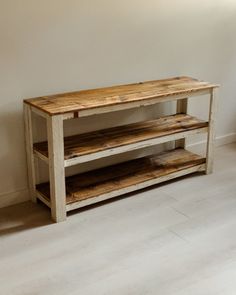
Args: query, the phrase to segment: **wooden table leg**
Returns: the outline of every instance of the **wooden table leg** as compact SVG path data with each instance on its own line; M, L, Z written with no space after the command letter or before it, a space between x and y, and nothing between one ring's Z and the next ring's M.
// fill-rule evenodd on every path
M213 161L214 155L215 135L215 124L217 108L218 92L218 88L214 88L211 92L210 102L209 113L209 127L207 143L206 160L206 174L209 174L213 172Z
M36 182L35 165L35 161L33 151L33 140L32 119L32 115L31 108L28 104L24 104L24 116L25 132L26 152L27 156L28 176L28 181L29 191L31 199L35 204L37 200L36 193Z
M56 116L49 116L47 119L48 146L49 158L49 169L50 185L51 207L51 211L52 219L56 222L60 222L66 220L66 200L65 179L64 156L64 149L63 126L63 115L58 115Z
M177 100L177 106L176 113L178 114L182 113L183 114L187 114L188 104L188 98L183 98L185 99L181 99ZM175 148L182 147L180 148L185 148L186 146L186 142L185 138L177 140L175 142Z

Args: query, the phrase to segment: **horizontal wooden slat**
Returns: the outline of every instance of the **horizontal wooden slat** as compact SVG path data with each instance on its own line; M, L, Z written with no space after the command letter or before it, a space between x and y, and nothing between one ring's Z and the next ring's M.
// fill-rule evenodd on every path
M143 187L163 181L189 173L203 169L205 161L202 157L182 149L176 149L171 151L165 152L155 156L146 157L99 169L66 178L66 190L67 196L66 200L67 204L67 210L71 210L71 208L80 207L74 204L80 202L90 199L93 199L93 203L96 202L96 198L100 199L105 196L108 198L126 192L131 191L129 188L132 188L132 191L139 189L137 188ZM37 191L48 200L50 200L50 192L49 183L46 183L37 185ZM180 171L184 171L181 174Z
M107 129L80 135L73 136L65 138L65 154L66 166L72 165L114 154L149 146L162 142L166 142L166 140L170 140L169 135L177 134L177 135L174 139L178 138L179 133L182 138L186 132L193 130L202 129L208 125L206 122L185 114L179 114L163 117L155 120L131 124L124 126ZM48 156L48 151L47 142L43 142L34 144L34 150L41 159L47 160ZM154 140L150 141L151 139L155 139L157 138L161 139L158 142Z
M188 96L194 92L198 93L204 90L211 89L218 86L207 82L203 82L189 77L177 77L175 78L144 82L132 84L116 86L104 88L66 93L35 98L25 100L26 103L50 115L55 115L60 114L71 113L69 118L73 117L73 112L75 113L75 117L82 115L89 115L109 111L105 109L110 107L110 111L118 109L121 110L123 104L125 109L125 104L132 104L128 106L131 107L134 102L134 106L138 106L136 102L144 101L148 101L154 98L160 98L161 102L163 97L184 95ZM105 108L104 111L98 110ZM157 103L158 101L152 102Z

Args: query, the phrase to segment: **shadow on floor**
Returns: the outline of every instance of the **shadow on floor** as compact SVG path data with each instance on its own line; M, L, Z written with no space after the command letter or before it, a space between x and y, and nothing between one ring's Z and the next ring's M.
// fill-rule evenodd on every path
M36 205L30 201L23 203L19 204L5 208L0 208L0 237L6 235L12 234L18 232L32 229L38 227L46 226L54 223L51 219L50 212L49 208L45 205L39 201ZM82 208L72 211L68 213L68 217L81 213L88 210L91 210L98 207L103 206L112 202L115 202L125 198L134 197L137 195L137 192L134 192L127 194L107 200ZM162 186L163 187L173 182L176 182L176 180L171 180L166 182L149 187L138 191L140 193L150 190L155 189ZM182 180L180 179L192 177L192 175L189 175L178 178L178 182ZM200 176L204 173L198 173L194 177Z
M17 232L26 230L51 224L53 223L50 218L50 211L42 204L35 204L29 201L21 204L19 204L5 208L0 208L0 236L11 234Z

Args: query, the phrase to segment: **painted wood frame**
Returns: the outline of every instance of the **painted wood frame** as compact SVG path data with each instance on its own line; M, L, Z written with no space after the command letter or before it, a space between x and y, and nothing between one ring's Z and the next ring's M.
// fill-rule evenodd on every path
M63 118L60 114L56 116L48 116L47 121L48 150L49 152L49 172L50 184L51 206L51 211L52 219L56 222L60 222L66 220L66 202L65 179L64 156L64 141L63 122Z
M169 94L158 95L156 98L153 92L150 98L144 96L141 100L132 100L133 94L130 101L125 100L122 104L122 99L116 104L112 105L99 105L96 107L80 108L79 110L69 111L64 113L50 114L42 108L38 108L32 99L24 101L24 111L25 133L28 173L29 190L31 195L32 201L36 202L37 198L46 204L51 210L52 219L56 222L60 222L66 220L66 212L78 208L85 206L142 188L174 178L191 173L204 170L206 174L212 173L213 169L214 146L215 134L215 124L217 104L218 89L218 85L208 84L204 84L203 88L193 89L183 93L177 89L175 93L171 91ZM176 113L180 113L187 114L188 102L188 97L210 94L209 121L207 127L184 131L176 134L172 134L158 138L154 138L137 143L124 145L116 149L110 149L98 152L92 155L86 155L72 159L64 160L64 143L63 120L64 120L104 113L150 105L168 101L177 101ZM143 148L153 145L171 141L175 141L175 147L185 148L186 145L185 140L189 135L195 134L208 132L206 158L206 163L155 179L102 195L86 200L66 205L65 171L66 167L108 156L126 152L132 150ZM46 119L47 123L48 149L48 157L33 150L34 141L33 137L32 112ZM43 195L36 189L36 169L36 160L38 158L46 162L49 166L50 196L50 201L45 199ZM189 79L190 83L195 79Z
M28 181L29 191L31 199L35 204L37 200L36 193L36 178L35 159L33 153L33 146L34 142L33 139L33 135L32 114L30 105L24 104L23 108L24 112L24 117L25 135L26 153L27 159L28 177Z
M209 115L209 128L207 140L206 159L206 174L211 174L213 171L214 151L215 145L215 138L216 118L218 101L219 89L215 88L211 90L210 98Z
M187 114L188 108L188 98L184 98L184 99L177 100L176 105L176 113L179 114ZM186 146L186 138L183 138L175 141L175 146L176 148L180 147L185 148Z

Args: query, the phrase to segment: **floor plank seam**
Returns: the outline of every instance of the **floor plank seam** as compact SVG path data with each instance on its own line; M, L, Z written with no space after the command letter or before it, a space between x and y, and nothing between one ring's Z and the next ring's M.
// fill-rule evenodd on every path
M181 211L170 205L169 205L171 208L172 209L178 213L184 216L188 219L191 219L192 217L186 214ZM176 200L177 202L179 201L177 200Z
M172 229L170 228L166 229L171 233L173 234L185 242L189 244L191 244L191 242L180 235Z

